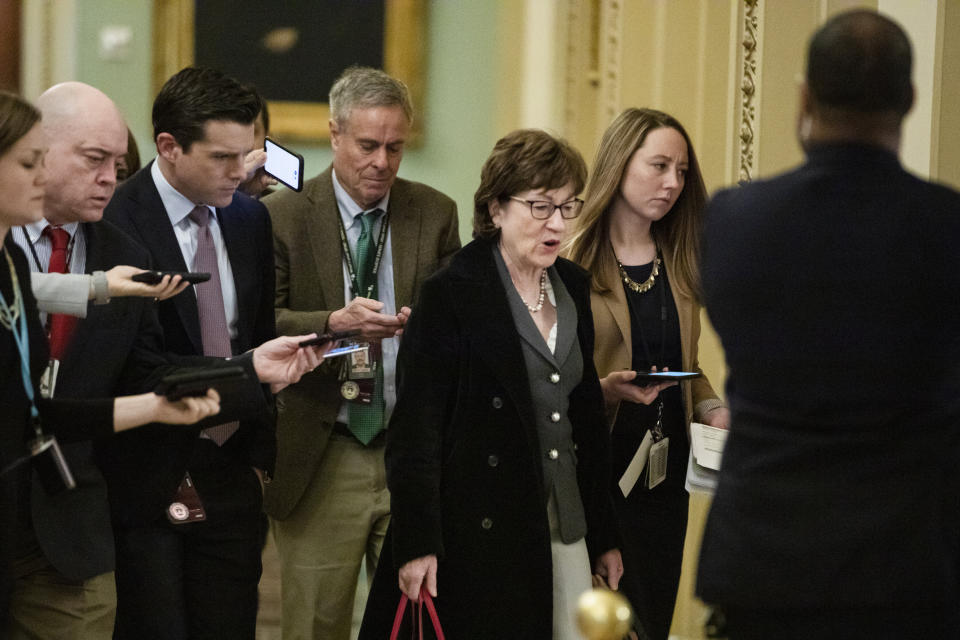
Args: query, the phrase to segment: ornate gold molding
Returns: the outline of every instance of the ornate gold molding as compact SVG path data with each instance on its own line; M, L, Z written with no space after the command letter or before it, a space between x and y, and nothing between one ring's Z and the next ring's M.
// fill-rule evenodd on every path
M607 0L603 3L601 11L602 31L602 45L603 51L601 55L602 65L601 73L602 101L602 112L605 123L609 123L621 111L620 90L621 60L621 43L623 28L622 0Z
M761 30L762 21L760 17L761 9L760 0L744 0L743 35L741 41L741 52L742 58L740 90L740 131L739 172L738 179L741 183L751 181L757 165L756 136L758 129L757 119L759 108L760 54Z

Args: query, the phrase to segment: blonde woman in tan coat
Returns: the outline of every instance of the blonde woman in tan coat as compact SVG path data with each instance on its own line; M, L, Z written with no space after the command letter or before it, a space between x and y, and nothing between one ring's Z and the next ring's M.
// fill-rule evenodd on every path
M726 429L730 415L706 378L641 386L635 384L636 371L665 370L700 372L697 355L700 310L698 261L702 215L706 199L704 183L689 137L675 118L655 110L633 108L620 113L604 134L596 158L582 213L566 246L568 256L592 273L591 303L595 326L595 364L601 380L611 438L614 501L623 542L624 576L620 586L636 611L639 624L650 638L667 640L679 579L687 517L688 494L683 486L689 452L689 424L692 419ZM659 481L659 473L649 477L650 463L635 484L621 488L618 483L649 432L657 453L666 449L666 477Z

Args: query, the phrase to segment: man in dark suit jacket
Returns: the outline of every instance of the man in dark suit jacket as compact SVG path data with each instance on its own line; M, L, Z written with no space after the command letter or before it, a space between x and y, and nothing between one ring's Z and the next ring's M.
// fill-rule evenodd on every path
M186 68L169 79L156 98L152 112L158 158L123 184L107 208L105 217L124 229L149 251L154 268L181 271L212 271L215 277L190 292L159 304L166 349L183 354L211 353L211 329L204 319L221 313L220 330L229 332L228 350L237 355L274 336L274 268L270 220L263 205L235 190L246 175L243 158L253 147L254 120L260 110L260 99L254 92L225 75L209 69ZM272 471L276 443L272 419L241 420L186 443L181 441L157 450L145 464L156 478L156 487L119 487L114 516L117 527L118 637L139 637L163 627L168 637L254 637L262 533L262 482ZM189 506L195 490L203 507L206 519L173 524L165 509L178 502ZM214 264L198 268L206 228ZM205 296L218 296L213 304L204 302ZM122 445L118 441L115 454L122 455Z
M960 278L956 248L960 235L960 194L917 178L902 169L897 158L902 120L913 103L910 42L896 23L865 9L834 16L811 39L798 131L808 162L781 176L717 194L708 210L703 265L706 306L722 340L730 370L728 390L732 419L716 496L708 519L699 567L698 592L705 601L725 606L729 638L956 638L960 612L960 474Z
M277 321L280 331L359 330L358 339L381 349L382 383L370 378L351 379L355 372L342 369L343 362L333 360L279 397L277 470L273 482L267 487L266 505L281 556L284 637L336 640L348 638L360 563L366 557L368 576L372 578L389 517L389 495L386 488L383 454L384 428L395 401L394 373L397 339L420 284L459 247L456 207L452 199L425 185L396 178L412 114L406 86L379 70L353 67L344 72L331 91L331 141L334 153L333 167L306 182L301 193L284 190L264 198L274 223L277 267ZM370 224L368 234L371 257L381 248L380 268L372 282L356 290L347 265L344 242L355 269L363 224ZM344 382L356 389L371 383L369 400L381 410L363 441L350 430L361 397L348 393L356 402L349 402L340 394Z

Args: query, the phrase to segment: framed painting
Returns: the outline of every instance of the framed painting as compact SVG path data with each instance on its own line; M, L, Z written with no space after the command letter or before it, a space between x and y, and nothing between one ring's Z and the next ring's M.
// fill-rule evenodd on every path
M271 135L283 139L315 141L329 140L327 95L332 84L344 69L355 64L380 68L408 85L416 112L410 141L416 141L422 131L422 102L424 97L425 41L425 0L299 0L275 3L258 0L155 0L153 30L153 85L156 93L167 79L183 67L195 64L217 68L241 81L255 85L269 103Z

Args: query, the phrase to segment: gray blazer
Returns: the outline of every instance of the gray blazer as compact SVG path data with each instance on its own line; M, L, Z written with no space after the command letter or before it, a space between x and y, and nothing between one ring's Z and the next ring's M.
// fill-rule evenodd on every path
M541 455L545 495L549 498L552 494L556 504L561 540L568 545L586 536L587 525L576 475L576 456L568 410L570 394L583 377L583 357L577 338L577 311L573 301L555 268L551 267L548 272L557 307L557 333L555 349L552 354L512 283L508 271L498 248L494 244L493 251L499 274L506 292L513 320L521 339L520 343L526 367Z

